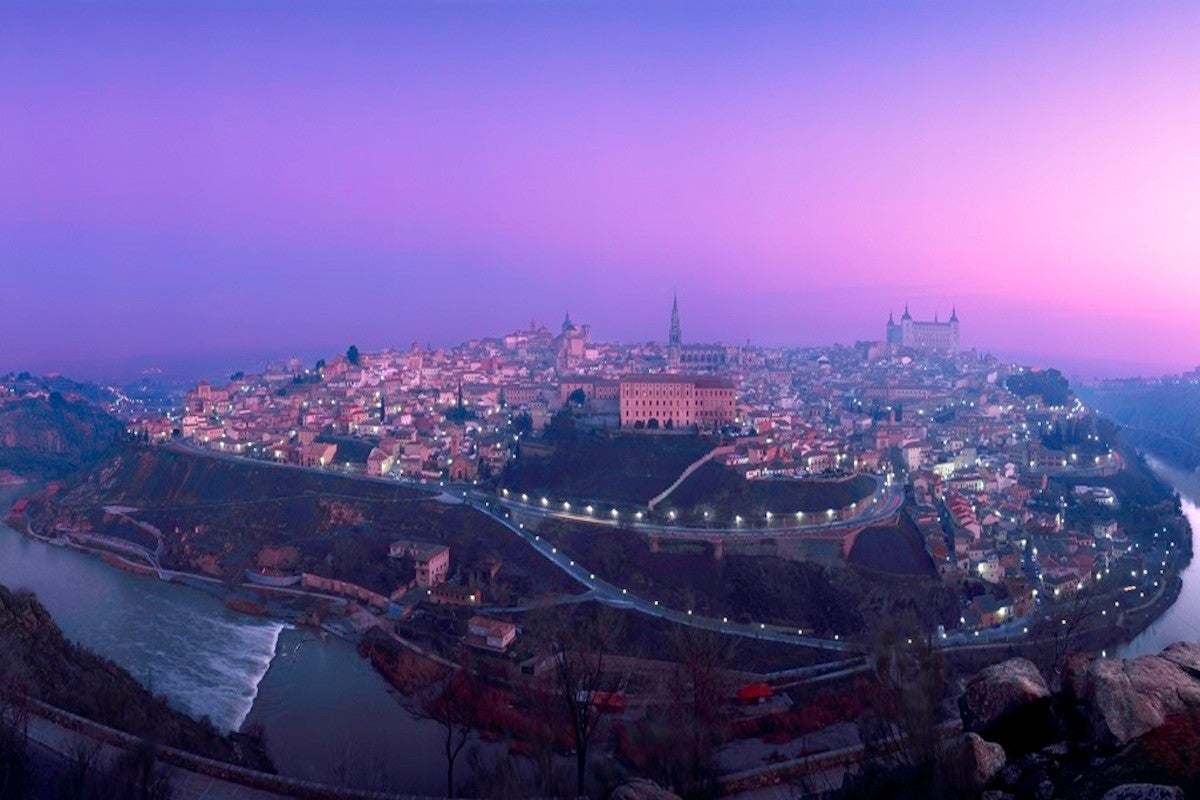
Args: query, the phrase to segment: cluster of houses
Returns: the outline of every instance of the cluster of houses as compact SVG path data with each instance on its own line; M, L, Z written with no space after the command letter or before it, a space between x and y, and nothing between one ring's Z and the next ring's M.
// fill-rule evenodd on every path
M158 442L180 437L197 446L313 467L364 472L373 476L469 481L499 472L515 454L514 441L527 430L537 431L565 407L584 425L624 425L627 414L646 416L663 406L687 421L709 420L701 388L723 404L710 421L726 434L719 461L749 479L862 473L903 474L910 479L918 523L936 568L948 577L978 579L995 589L978 598L967 612L985 623L1023 612L1040 591L1073 592L1124 553L1120 530L1069 531L1061 514L1040 504L1049 477L1102 478L1121 468L1117 458L1099 438L1051 450L1045 433L1088 416L1081 405L1051 406L1037 396L1020 397L1006 390L1006 378L1024 369L972 351L929 352L882 341L821 348L709 347L657 343L629 344L591 342L589 327L576 325L568 317L557 333L535 324L502 337L474 339L454 347L351 352L308 366L295 359L269 364L261 373L235 375L223 386L201 382L187 394L181 412L130 422L132 432ZM1111 509L1118 500L1109 489L1084 485L1075 498ZM454 593L431 576L425 592ZM445 602L470 602L470 597L446 597ZM654 391L625 390L643 384Z

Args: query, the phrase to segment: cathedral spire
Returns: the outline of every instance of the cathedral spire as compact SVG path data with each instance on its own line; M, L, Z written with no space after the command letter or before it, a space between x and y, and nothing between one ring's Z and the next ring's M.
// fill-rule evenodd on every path
M673 297L668 342L669 346L678 348L681 344L681 327L679 310L677 298L677 293Z

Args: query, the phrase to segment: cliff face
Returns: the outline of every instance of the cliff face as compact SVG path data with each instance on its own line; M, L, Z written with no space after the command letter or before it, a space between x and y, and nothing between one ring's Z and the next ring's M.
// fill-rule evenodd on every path
M60 477L111 452L124 435L122 423L84 401L69 401L54 392L49 397L25 397L0 406L0 469L7 469L22 475L45 477Z

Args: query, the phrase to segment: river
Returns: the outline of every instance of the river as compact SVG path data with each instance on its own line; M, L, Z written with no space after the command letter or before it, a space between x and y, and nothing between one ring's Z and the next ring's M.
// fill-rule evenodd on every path
M1135 638L1117 650L1118 657L1129 658L1160 651L1169 644L1179 641L1200 641L1200 472L1188 472L1171 467L1148 455L1147 462L1158 476L1172 486L1180 494L1182 510L1192 530L1193 560L1181 573L1183 583L1180 595L1168 610Z
M340 783L348 773L360 785L418 794L444 794L445 779L438 724L409 715L392 689L348 643L269 620L234 614L218 599L201 591L119 571L90 555L32 540L0 522L0 584L34 591L67 636L113 660L182 711L197 717L206 715L222 730L240 729L243 725L262 725L272 759L282 774ZM0 519L23 490L0 487Z

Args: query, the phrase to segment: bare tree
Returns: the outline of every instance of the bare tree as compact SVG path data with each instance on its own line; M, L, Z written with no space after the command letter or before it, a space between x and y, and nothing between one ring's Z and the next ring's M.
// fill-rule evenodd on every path
M443 749L446 761L446 792L448 797L455 798L455 786L454 773L456 760L466 745L475 721L475 709L479 695L478 688L468 669L463 666L456 669L448 669L433 683L417 696L416 701L410 708L417 715L437 722L443 730Z
M325 749L326 769L330 777L329 782L342 789L385 792L393 788L387 774L385 763L379 755L365 754L355 744L348 727L341 727L328 732L328 745Z
M570 795L574 778L564 766L558 755L561 750L561 743L568 738L566 716L557 700L557 676L551 673L548 687L545 681L532 682L519 688L518 699L524 717L529 724L527 745L533 769L531 791L525 792L525 796L535 795L548 797Z
M588 616L561 614L550 617L549 641L554 661L554 690L563 709L575 749L576 767L576 791L579 796L585 795L589 749L608 701L624 686L624 678L613 674L606 662L621 631L621 617L602 606L597 614Z
M939 652L930 641L919 636L914 621L882 627L877 633L872 648L874 670L867 698L871 711L859 724L869 758L875 767L907 774L906 782L913 784L931 780L941 734L939 726L944 714L944 707L950 681L947 668Z
M1048 642L1038 665L1044 674L1055 686L1060 685L1064 669L1070 656L1081 649L1084 636L1089 628L1099 622L1101 615L1101 602L1096 595L1080 591L1064 602L1052 604L1049 609L1048 616L1036 638Z
M108 770L102 752L102 745L97 742L82 740L74 745L66 757L66 763L59 784L58 797L62 800L106 800L107 792Z
M672 708L677 719L683 724L687 739L689 780L694 790L703 791L706 783L715 773L711 757L718 739L722 703L730 689L728 669L736 653L736 639L703 629L679 626L670 631L670 646L676 665L669 687Z

